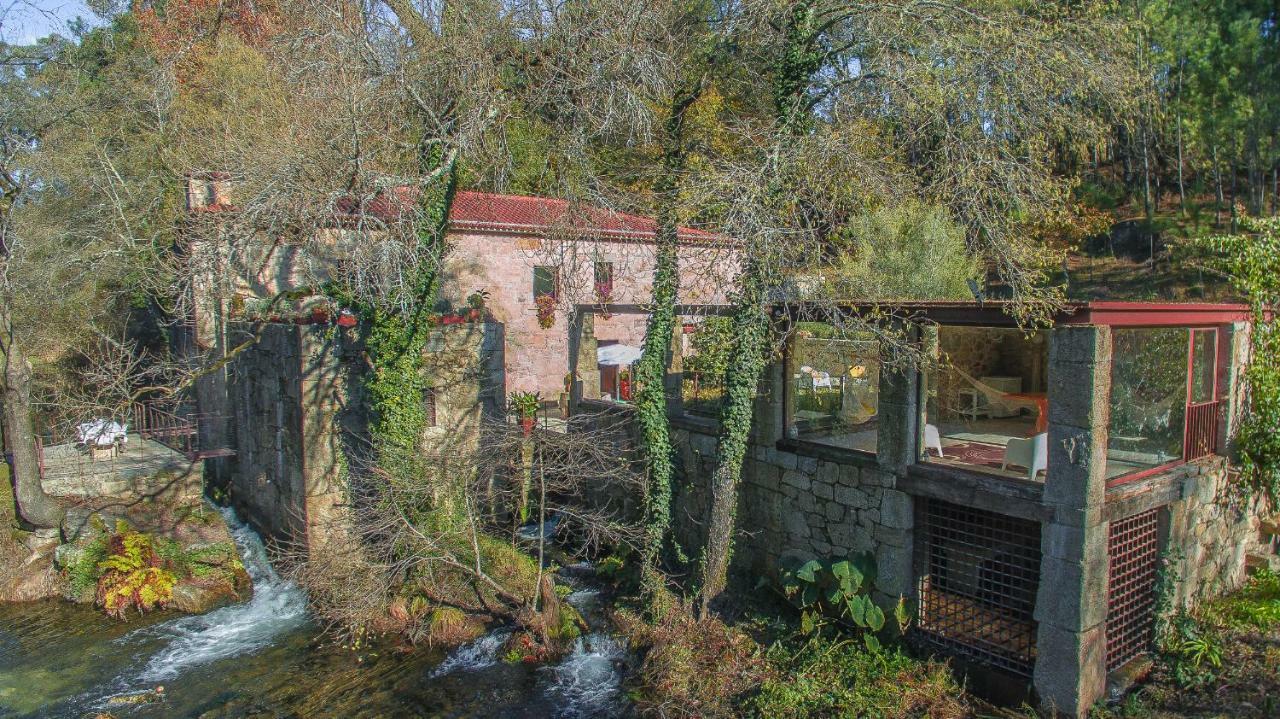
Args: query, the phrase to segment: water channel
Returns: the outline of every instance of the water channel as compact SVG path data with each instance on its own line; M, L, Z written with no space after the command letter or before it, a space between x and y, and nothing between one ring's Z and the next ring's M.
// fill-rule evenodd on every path
M226 509L233 534L255 588L252 600L197 616L154 616L124 624L107 618L90 607L58 601L0 605L0 717L78 719L104 714L114 717L197 717L202 719L260 717L622 717L628 710L621 684L626 658L625 646L605 633L590 633L579 640L573 652L555 666L534 667L504 663L496 656L507 631L500 628L451 652L401 651L389 646L357 654L329 643L307 613L304 592L276 574L257 535ZM594 590L583 588L569 597L589 617Z

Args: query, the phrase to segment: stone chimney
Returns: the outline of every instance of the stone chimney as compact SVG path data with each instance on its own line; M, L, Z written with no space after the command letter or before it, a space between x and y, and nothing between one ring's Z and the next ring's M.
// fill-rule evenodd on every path
M230 174L223 172L216 172L207 171L189 173L187 177L187 210L192 211L215 211L232 207L229 198Z

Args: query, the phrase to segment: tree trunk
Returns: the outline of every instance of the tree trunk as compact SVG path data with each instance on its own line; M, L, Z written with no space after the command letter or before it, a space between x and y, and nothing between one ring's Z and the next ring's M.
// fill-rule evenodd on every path
M725 401L721 411L721 429L717 447L718 464L712 478L712 505L704 554L700 612L706 617L713 602L725 588L732 551L738 487L753 420L754 401L766 362L771 323L766 304L767 292L774 278L767 257L768 247L745 249L733 319L734 351L725 381ZM799 0L784 10L785 40L777 55L773 90L776 130L780 143L808 131L812 109L809 93L813 78L828 58L822 51L822 32L813 0ZM770 203L785 195L785 182L779 167L771 167Z
M53 528L59 526L64 511L57 500L44 492L40 479L35 433L31 415L30 401L31 367L15 341L7 313L0 320L0 324L4 329L3 345L0 349L0 359L3 363L3 411L4 431L12 456L11 470L18 516L27 523L38 528Z
M721 432L717 446L718 463L712 478L712 501L704 557L701 611L704 616L709 613L710 605L726 587L728 566L731 559L737 501L737 492L753 419L754 403L765 364L770 322L765 303L765 286L764 267L748 258L739 279L741 296L735 311L733 326L735 340L734 353L726 376L724 404L721 411Z
M703 82L699 80L675 94L666 123L661 176L655 184L658 203L656 222L656 261L652 292L652 308L648 318L642 354L635 370L635 379L639 387L635 400L642 436L648 473L644 550L644 592L651 597L659 587L660 574L657 570L663 545L670 526L670 506L674 471L664 378L667 370L667 356L671 343L679 287L677 205L686 156L684 123L687 110L701 95Z

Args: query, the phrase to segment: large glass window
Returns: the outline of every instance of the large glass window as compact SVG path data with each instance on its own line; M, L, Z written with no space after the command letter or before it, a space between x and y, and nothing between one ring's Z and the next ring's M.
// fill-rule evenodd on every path
M731 317L711 316L688 324L682 337L683 363L683 384L682 391L683 407L686 414L698 416L718 417L723 400L725 375L734 346Z
M920 451L924 461L956 465L1008 477L1042 480L1047 467L1047 344L1045 334L1004 328L943 326L938 329L939 359L937 366L927 369L923 377L925 396L923 441Z
M1172 462L1182 458L1188 386L1188 330L1184 328L1158 328L1154 329L1116 329L1113 333L1113 347L1107 475L1112 477ZM1207 390L1212 393L1211 380Z
M878 343L870 334L846 334L839 336L827 325L815 325L808 329L799 331L793 343L790 361L790 392L788 432L791 437L844 448L875 453L878 441L878 405L880 366Z

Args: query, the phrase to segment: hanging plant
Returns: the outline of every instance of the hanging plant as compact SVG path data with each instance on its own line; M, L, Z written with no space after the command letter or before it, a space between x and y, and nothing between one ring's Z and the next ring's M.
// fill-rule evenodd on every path
M555 325L556 298L552 295L548 294L542 294L537 297L535 301L539 326L544 329L548 329Z
M613 301L613 291L612 282L597 281L594 286L594 290L596 299L601 308L600 316L606 320L612 318L612 313L608 310Z

